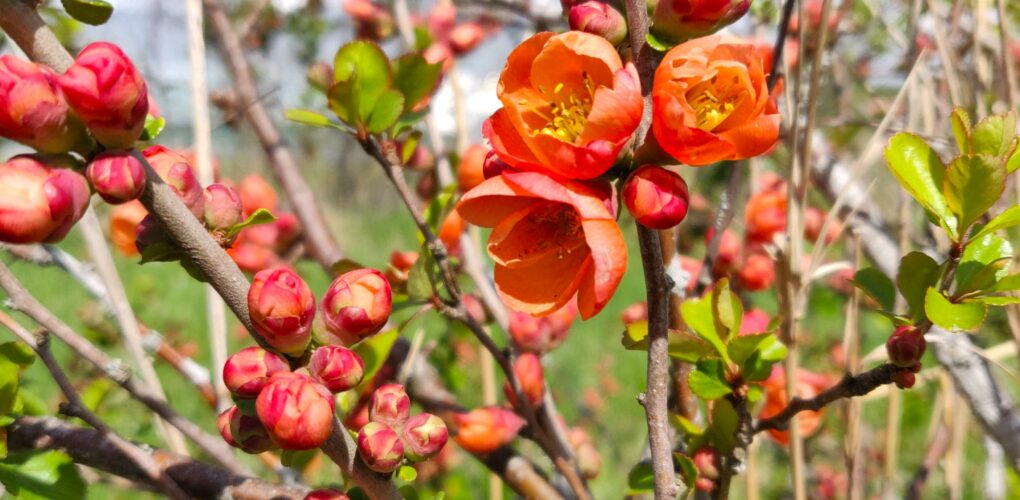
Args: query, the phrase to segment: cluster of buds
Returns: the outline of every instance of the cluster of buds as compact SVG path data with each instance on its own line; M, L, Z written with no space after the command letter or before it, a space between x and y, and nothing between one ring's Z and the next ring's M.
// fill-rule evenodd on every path
M423 55L431 64L442 63L444 67L444 73L452 65L454 57L466 54L472 50L494 31L496 24L486 17L457 22L457 9L452 3L439 3L432 8L421 27L425 29L431 38L431 44L423 51Z
M695 482L695 489L705 492L710 492L716 489L716 481L720 478L721 460L721 454L716 448L709 446L703 446L693 453L692 460L697 470L698 476Z
M448 441L448 430L442 419L427 412L410 416L410 401L403 386L398 384L386 384L377 388L373 393L369 407L369 422L362 426L357 437L359 455L364 463L372 470L382 473L389 473L395 470L407 459L415 462L425 460L439 453Z
M893 381L901 389L912 388L916 381L915 374L921 370L921 359L926 350L926 342L923 334L917 327L907 325L896 328L887 340L886 346L889 362L902 370L893 373Z
M248 347L232 355L225 363L222 374L225 385L237 404L220 415L218 425L221 434L226 442L249 453L258 453L278 447L289 450L299 450L317 448L323 444L333 430L334 402L333 393L346 391L360 383L364 372L363 362L354 352L338 346L325 346L317 349L312 355L308 369L311 375L291 371L289 364L279 355L258 347Z

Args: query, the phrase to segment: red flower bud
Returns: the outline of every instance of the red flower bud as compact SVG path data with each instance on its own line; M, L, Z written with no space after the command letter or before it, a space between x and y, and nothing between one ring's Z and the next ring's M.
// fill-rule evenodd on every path
M70 104L83 120L97 140L109 149L131 148L141 134L148 110L148 95L146 83L133 64L118 46L104 42L97 42L89 45L80 52L74 64L59 78L59 82Z
M454 415L458 429L455 439L460 446L471 453L484 454L490 453L514 440L525 424L524 420L512 411L498 407L484 407L467 413Z
M571 30L582 31L596 35L604 38L614 45L619 45L625 40L628 32L626 21L622 14L617 9L605 2L598 0L589 0L572 5L569 9L568 23Z
M652 32L659 37L672 42L682 42L712 34L741 18L749 9L752 0L659 0L656 5L652 17Z
M491 150L487 146L476 144L469 147L462 153L460 161L457 168L458 182L458 187L463 194L485 181L483 168L486 158Z
M360 384L364 375L364 364L361 358L353 351L342 346L328 345L316 349L312 355L308 366L313 378L322 384L334 393L344 392L353 388Z
M786 230L787 220L787 199L786 188L783 186L776 189L770 189L756 193L750 197L745 208L745 217L746 237L749 241L761 243L770 243L776 234Z
M242 203L238 192L232 188L221 184L211 184L204 190L204 221L207 227L213 231L226 233L232 227L242 221Z
M892 381L901 389L908 389L914 386L916 382L916 377L914 373L910 371L899 371L892 374Z
M0 136L25 144L44 153L63 153L86 146L89 140L83 124L71 111L62 90L57 82L57 75L47 67L19 59L12 55L0 55Z
M348 344L353 344L380 331L388 320L392 305L392 294L390 284L381 273L372 269L357 269L343 274L334 281L323 296L321 306L327 330Z
M748 256L745 260L744 265L740 270L738 276L741 286L750 291L757 291L764 290L771 286L775 279L775 266L773 260L768 256L763 254L755 253Z
M410 412L410 400L403 386L399 384L392 383L380 386L373 392L369 408L369 417L371 421L381 423L399 429L408 420Z
M542 353L549 351L559 346L565 340L573 322L577 318L578 310L575 301L571 301L548 316L540 317L535 317L519 311L510 311L509 326L510 335L519 348L527 352Z
M440 417L427 413L421 413L410 418L405 424L402 435L405 453L411 461L419 461L427 459L439 453L448 441L449 432L447 426Z
M326 440L332 431L334 420L334 400L332 394L323 386L313 381L309 376L284 371L271 377L269 383L261 392L256 401L256 411L259 419L266 428L274 442L282 448L289 450L302 450L320 447Z
M202 187L185 157L161 145L154 145L143 151L143 155L152 167L164 182L173 188L174 192L198 219L202 220L204 216L204 196Z
M339 491L330 489L319 489L308 493L303 500L349 500L349 497L345 494Z
M271 450L274 446L267 431L258 418L245 414L236 406L232 406L219 415L217 422L217 426L222 437L229 445L239 448L247 453L256 454Z
M357 437L359 455L365 464L374 471L382 473L388 473L397 469L404 460L404 446L395 430L384 424L376 422L370 422L361 428Z
M140 162L128 151L101 153L89 165L86 170L86 176L98 194L107 202L113 204L120 204L138 198L145 189L145 171Z
M22 155L12 158L0 166L0 241L11 243L31 243L54 242L61 240L84 213L88 205L90 193L85 178L72 170L59 167L54 160L28 155Z
M639 223L652 229L669 229L679 224L687 214L689 198L687 184L678 174L654 165L645 165L636 170L628 179L623 188L623 199L628 209Z
M886 342L886 346L889 362L899 367L908 368L919 362L926 349L926 342L923 335L914 326L899 326Z
M281 357L258 346L252 346L243 349L232 355L225 362L222 373L223 380L226 387L235 397L242 399L252 399L256 398L274 374L290 371L289 365Z
M536 407L541 406L545 390L543 371L539 357L533 353L528 352L520 355L514 362L514 370L521 385L522 392L525 396L532 407ZM518 406L517 398L508 380L504 386L504 392L511 403L516 407Z
M450 253L455 255L459 252L460 238L465 229L465 222L456 209L452 209L446 216L440 226L438 236L446 248Z
M698 449L691 458L699 472L699 476L714 480L720 478L720 454L718 450L710 446L706 446Z
M274 348L287 355L298 356L304 351L310 340L310 333L315 311L315 298L307 284L295 273L288 269L279 268L264 270L256 274L248 294L249 315L258 333Z

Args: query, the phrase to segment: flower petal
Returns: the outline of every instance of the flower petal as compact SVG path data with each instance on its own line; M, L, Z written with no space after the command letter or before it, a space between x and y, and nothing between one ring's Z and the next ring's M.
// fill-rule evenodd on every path
M495 265L494 276L497 290L505 304L512 309L537 316L551 314L568 302L576 293L587 266L591 265L591 253L582 248L577 251L562 255L551 253L533 261L526 267L509 268L501 265Z
M627 266L627 255L625 239L615 221L582 221L585 237L592 256L592 265L586 272L578 290L578 303L582 319L588 319L597 314L610 300L621 282Z
M521 195L542 198L546 200L569 204L573 206L583 220L615 220L603 201L604 193L591 186L575 181L558 181L546 175L535 172L505 172L502 176L513 189Z
M530 196L520 196L515 186L508 183L503 175L490 178L466 193L461 199L456 208L461 217L472 224L483 227L494 227L503 219L535 202L534 197Z

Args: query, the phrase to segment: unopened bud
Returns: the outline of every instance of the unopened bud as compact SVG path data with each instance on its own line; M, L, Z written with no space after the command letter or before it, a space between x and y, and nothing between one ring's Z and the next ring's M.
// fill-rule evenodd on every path
M655 165L645 165L636 170L627 180L624 186L622 195L625 204L638 223L653 229L668 229L677 225L686 217L689 203L688 185L678 174Z
M757 291L764 290L770 287L775 279L775 265L773 260L769 256L759 253L755 253L748 256L738 274L738 278L742 287L749 291Z
M364 376L364 364L361 358L353 351L342 346L328 345L317 348L311 356L308 367L312 377L334 393L344 392L353 388L360 384Z
M382 473L388 473L397 469L404 459L404 446L396 432L387 425L376 422L369 422L360 429L357 439L359 455L365 464L374 471Z
M577 318L578 310L575 301L571 301L551 314L543 317L535 317L519 311L512 311L509 320L509 329L510 335L519 348L527 352L542 353L547 352L559 346L566 339L573 321Z
M21 59L9 54L0 56L0 136L19 142L44 153L63 153L83 147L90 142L84 126L78 117L72 113L62 90L57 82L57 75L47 67Z
M439 453L448 441L449 431L443 420L437 416L427 413L421 413L410 418L404 426L402 435L405 453L411 461L419 461L427 459Z
M731 24L747 13L752 0L658 0L653 11L651 31L657 36L667 41L678 43L712 34Z
M162 180L173 189L175 193L196 217L202 221L204 217L204 197L203 190L193 170L185 157L161 145L154 145L143 151L143 155Z
M466 413L456 415L457 432L455 439L461 447L472 453L485 454L490 453L514 440L525 424L524 420L512 411L498 407L485 407Z
M256 274L248 293L249 314L256 331L274 348L287 355L296 356L301 354L309 343L312 323L315 312L315 298L310 289L303 279L291 270L283 268L264 270Z
M325 92L333 85L334 72L332 67L328 64L323 62L318 62L310 66L306 74L306 79L310 85L318 90Z
M237 191L230 187L218 183L209 185L204 192L204 221L208 229L215 232L224 234L241 221L242 217L242 204L241 199Z
M60 159L29 155L15 156L0 166L0 241L11 243L34 243L55 242L61 240L82 216L88 205L90 193L85 177L72 170L63 167Z
M138 198L145 189L145 172L143 166L130 152L124 151L103 153L97 156L89 165L86 170L86 176L98 194L107 202L113 204L120 204Z
M587 32L604 38L615 46L621 44L626 38L628 31L626 21L621 13L608 3L597 0L589 0L571 5L568 15L568 24L572 30Z
M400 428L408 420L410 412L410 399L402 385L390 383L380 386L373 393L369 408L369 417L371 421L382 423L395 428Z
M926 349L926 342L923 336L918 329L912 326L899 326L889 338L886 343L886 348L889 360L894 365L903 368L910 368L920 361Z
M916 382L916 377L914 373L910 371L898 371L893 374L892 377L893 382L901 389L908 389L913 387Z
M224 365L222 375L225 387L236 397L243 399L252 399L256 398L274 374L290 371L289 365L281 357L258 346L252 346L243 349L232 355L227 359Z
M449 32L449 41L450 47L455 55L461 55L471 51L485 38L486 31L482 24L476 21L469 21L454 26Z
M485 146L476 144L467 148L462 154L457 168L458 182L459 190L463 193L468 191L482 183L485 179L483 168L486 158L491 150Z
M521 391L527 399L532 408L541 406L545 391L543 371L539 357L533 353L522 353L514 362L514 370L521 387ZM515 394L509 381L507 381L504 387L504 391L508 399L515 407L518 406L517 395Z
M229 445L241 449L247 453L256 454L271 450L274 446L269 434L257 417L245 414L236 406L232 406L219 415L217 422L217 426L222 437Z
M289 450L300 450L318 448L326 441L333 429L335 403L332 395L326 388L304 375L288 372L275 374L256 399L256 410L258 417L275 443L282 448Z
M389 283L381 273L372 269L357 269L343 274L334 281L323 296L321 306L327 330L348 344L353 344L380 331L388 320L392 306L392 293Z
M348 496L342 492L331 489L319 489L310 492L305 496L303 500L349 500Z

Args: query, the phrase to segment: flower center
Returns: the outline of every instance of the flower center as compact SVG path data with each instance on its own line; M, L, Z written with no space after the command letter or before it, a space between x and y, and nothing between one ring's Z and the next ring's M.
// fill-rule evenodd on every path
M594 89L588 73L583 73L583 83L588 96L578 96L575 91L564 92L565 85L561 82L556 85L549 93L544 86L538 86L539 92L548 98L549 108L548 112L534 110L537 114L546 120L545 126L531 132L532 136L543 134L551 136L565 142L573 143L582 133L588 115L592 108L594 97ZM526 105L527 101L522 101L521 105Z
M694 108L696 115L696 127L704 131L710 132L727 119L735 110L739 96L735 93L717 87L717 76L710 80L699 83L689 90L686 95L688 103ZM733 82L736 83L736 77Z
M536 248L543 252L551 247L556 247L555 252L559 258L563 258L584 242L583 230L579 215L576 210L559 203L550 203L545 207L534 211L527 217L527 221L531 227L538 229L537 233L543 236L535 238Z

